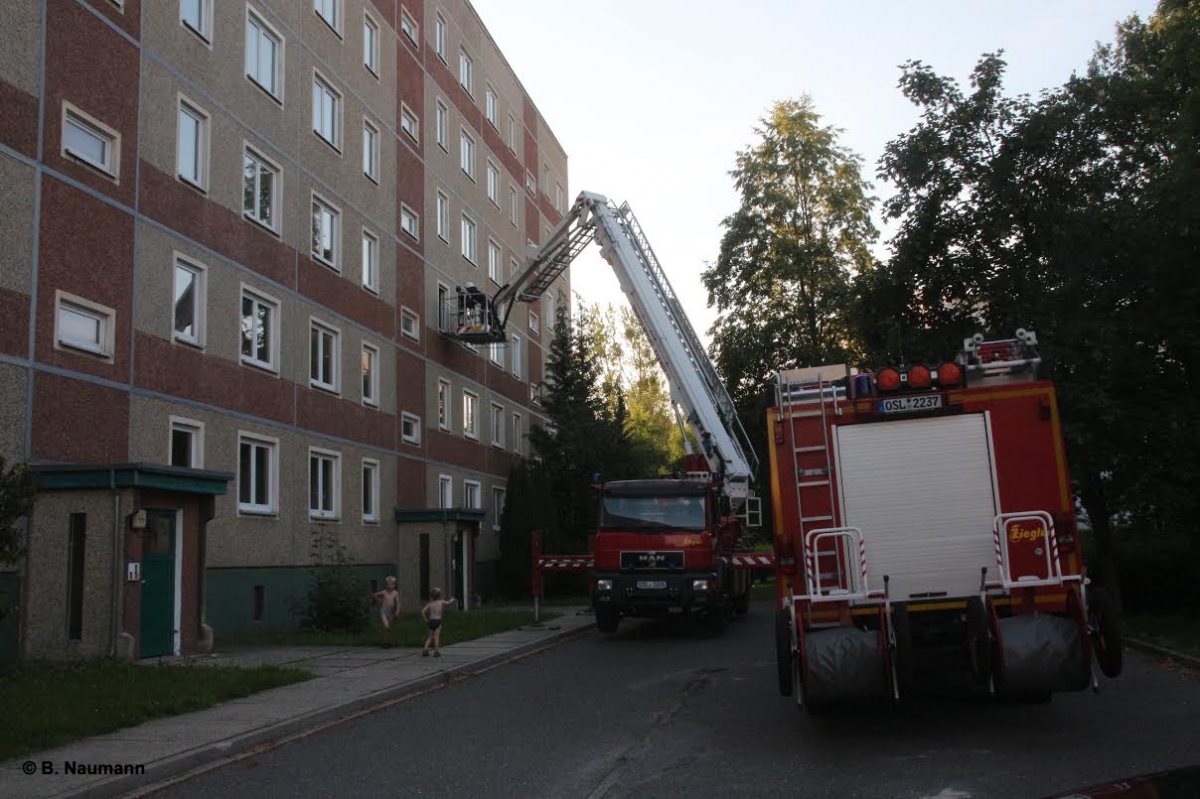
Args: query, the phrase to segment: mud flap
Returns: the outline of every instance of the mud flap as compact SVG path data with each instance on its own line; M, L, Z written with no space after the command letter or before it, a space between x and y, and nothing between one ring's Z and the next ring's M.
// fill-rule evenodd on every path
M820 706L844 699L885 695L888 687L887 673L881 653L880 631L843 627L824 630L809 631L804 638L807 672L805 683L805 700L809 705Z
M1090 682L1090 664L1078 624L1074 619L1042 614L1029 614L997 619L998 645L1001 649L997 674L1000 691L1005 696L1019 698L1046 696L1055 691L1076 691L1087 687Z

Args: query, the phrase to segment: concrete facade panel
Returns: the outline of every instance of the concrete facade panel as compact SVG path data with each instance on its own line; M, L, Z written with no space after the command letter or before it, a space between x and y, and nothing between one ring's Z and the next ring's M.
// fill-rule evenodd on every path
M128 460L129 401L128 392L50 373L38 373L34 382L32 418L32 460L74 463L120 463Z
M37 48L5 47L0 50L0 82L35 99L39 92L39 61ZM5 4L5 36L14 42L33 42L37 40L40 22L40 4L28 2ZM4 112L0 112L1 120Z
M137 136L139 55L136 47L77 3L59 0L47 5L46 54L46 90L44 110L44 163L127 205L133 205L138 147ZM118 176L113 178L92 167L62 156L62 125L64 100L120 135ZM132 9L127 9L125 15L113 14L128 24ZM99 4L112 9L112 4Z
M25 460L25 442L27 406L26 395L29 372L26 368L0 362L0 456L11 462Z
M0 185L5 189L0 194L0 279L0 288L23 293L28 295L32 288L32 274L34 230L34 209L35 184L38 178L33 168L5 155L0 155ZM4 100L0 97L0 109Z

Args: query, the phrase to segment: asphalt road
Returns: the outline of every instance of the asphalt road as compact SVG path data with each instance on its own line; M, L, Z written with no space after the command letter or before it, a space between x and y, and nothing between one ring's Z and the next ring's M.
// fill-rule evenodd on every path
M1104 682L1102 693L1059 694L1047 705L1006 704L958 687L945 687L905 707L871 706L848 708L827 718L810 718L776 691L770 607L761 603L717 638L678 621L623 621L620 634L608 639L594 632L553 649L175 785L159 795L170 797L354 796L551 797L936 797L946 799L1034 797L1151 771L1200 763L1200 674L1166 667L1151 658L1128 652L1123 678Z

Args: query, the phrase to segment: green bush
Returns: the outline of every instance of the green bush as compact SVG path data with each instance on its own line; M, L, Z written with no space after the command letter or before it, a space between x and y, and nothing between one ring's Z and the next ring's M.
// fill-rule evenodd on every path
M292 609L300 616L302 628L322 632L361 632L367 628L370 618L369 600L360 581L349 567L353 562L333 530L318 528L313 531L310 553L316 565L308 590Z

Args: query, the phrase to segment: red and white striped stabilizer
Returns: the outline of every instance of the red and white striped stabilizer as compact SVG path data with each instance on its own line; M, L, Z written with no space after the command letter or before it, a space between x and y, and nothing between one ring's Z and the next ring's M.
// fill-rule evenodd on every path
M730 564L736 568L775 568L775 559L773 553L757 552L753 553L741 553L730 555Z
M590 556L541 556L536 559L536 566L541 571L568 572L583 572L592 570L594 565L594 558Z
M868 565L867 561L865 541L859 538L859 558L860 562L862 583L859 590L864 592L868 590Z

